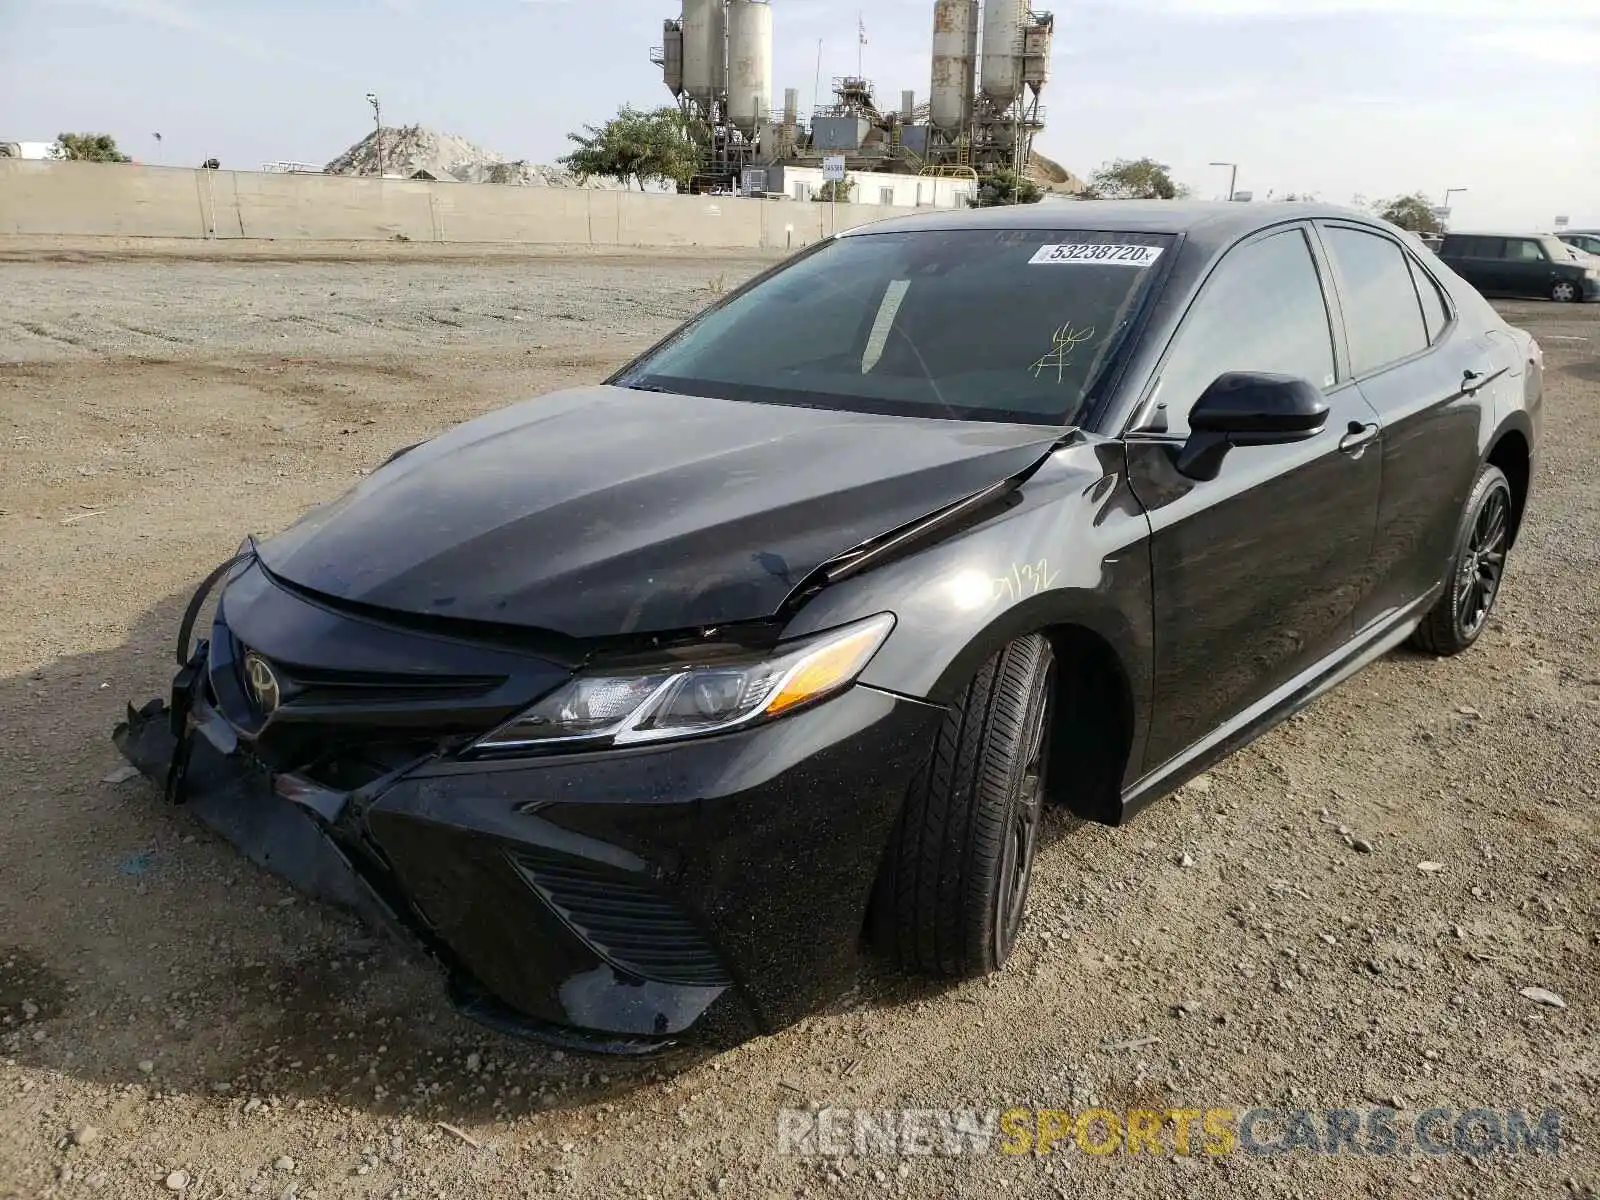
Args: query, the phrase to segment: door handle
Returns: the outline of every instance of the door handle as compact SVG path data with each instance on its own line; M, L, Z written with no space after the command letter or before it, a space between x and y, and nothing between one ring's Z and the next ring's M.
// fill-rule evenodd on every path
M1353 421L1349 423L1347 434L1339 442L1338 449L1345 454L1355 454L1378 437L1381 428L1377 423L1363 424Z

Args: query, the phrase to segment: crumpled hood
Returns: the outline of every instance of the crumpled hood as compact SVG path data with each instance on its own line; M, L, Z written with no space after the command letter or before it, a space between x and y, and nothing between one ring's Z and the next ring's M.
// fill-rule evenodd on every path
M345 496L314 511L259 548L262 562L276 575L317 593L392 610L525 626L581 637L678 630L770 616L815 567L867 539L911 521L1022 470L1045 452L1061 431L1035 426L895 417L729 401L598 386L557 393L495 412L452 429L380 468Z

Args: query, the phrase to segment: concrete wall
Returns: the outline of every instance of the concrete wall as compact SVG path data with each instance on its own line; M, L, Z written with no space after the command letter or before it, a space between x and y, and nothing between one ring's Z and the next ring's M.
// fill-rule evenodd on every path
M797 248L853 226L916 210L872 204L821 205L731 197L685 196L293 174L194 170L133 165L0 159L0 234L321 240L387 240L399 236L418 242L478 242L650 247Z

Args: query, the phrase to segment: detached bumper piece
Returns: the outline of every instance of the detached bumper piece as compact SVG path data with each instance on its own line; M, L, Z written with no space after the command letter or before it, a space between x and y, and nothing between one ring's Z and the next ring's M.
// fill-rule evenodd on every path
M306 810L274 793L267 773L219 752L208 739L186 732L181 739L172 732L173 712L162 700L153 700L138 712L129 707L127 717L113 732L114 743L132 765L190 810L205 825L240 849L252 862L279 875L307 895L353 911L374 926L395 933L402 928L395 914L370 888Z
M456 757L447 738L424 736L442 723L438 690L420 689L415 710L325 697L353 662L367 681L441 651L424 636L331 610L248 567L229 582L211 632L178 673L170 699L131 709L112 736L124 756L179 804L257 863L311 896L342 907L437 959L449 976L449 996L462 1014L496 1029L582 1051L630 1055L660 1051L685 1039L737 1040L789 1024L848 987L855 977L869 898L903 795L942 710L862 687L778 722L724 736L623 750L484 761ZM245 710L240 667L245 646L300 680L314 663L320 689L274 715ZM561 667L490 647L462 667L479 678L564 677ZM482 695L463 698L477 729L492 727Z

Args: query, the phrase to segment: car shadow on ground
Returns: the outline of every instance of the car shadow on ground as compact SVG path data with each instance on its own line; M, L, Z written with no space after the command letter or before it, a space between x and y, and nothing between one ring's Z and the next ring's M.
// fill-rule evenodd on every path
M126 707L165 693L175 667L175 637L190 593L185 589L145 611L115 648L64 657L41 670L0 679L0 711L20 717L20 731L0 744L0 770L19 816L0 873L17 882L0 899L0 1022L0 1051L25 1065L107 1085L198 1096L231 1106L242 1116L301 1101L333 1102L381 1115L405 1114L462 1124L596 1105L679 1076L754 1035L747 1027L718 1029L659 1054L630 1058L575 1053L495 1032L458 1015L445 997L445 975L433 960L345 912L298 895L286 883L250 862L142 777L116 779L125 766L110 738ZM905 980L868 959L856 990L825 1012L911 1005L949 989L949 983ZM1072 822L1064 816L1049 822L1051 836L1060 836Z

